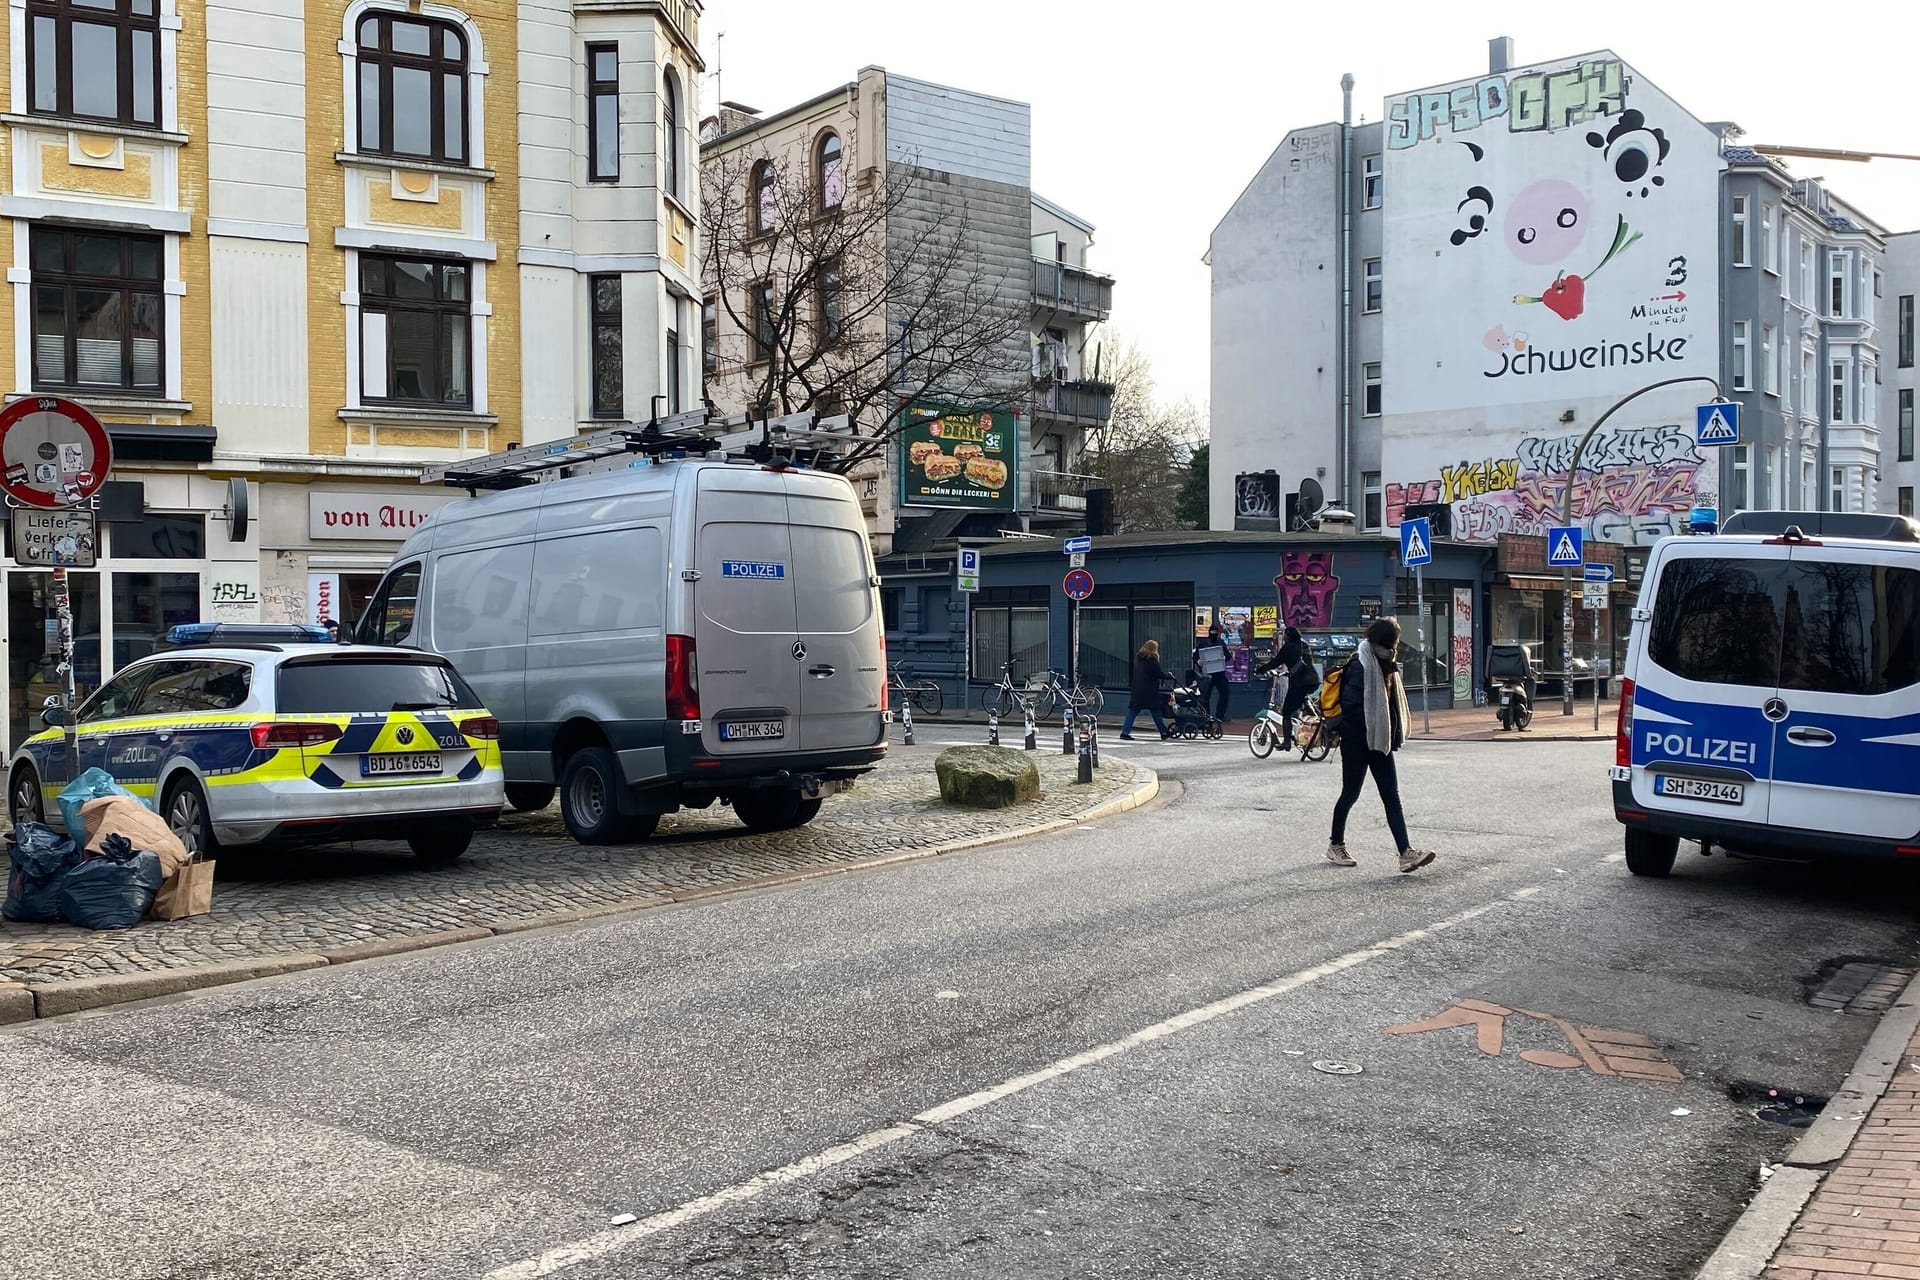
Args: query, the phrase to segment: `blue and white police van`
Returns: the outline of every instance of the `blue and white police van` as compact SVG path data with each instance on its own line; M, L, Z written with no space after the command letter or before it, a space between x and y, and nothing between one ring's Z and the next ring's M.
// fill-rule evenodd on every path
M1653 547L1632 621L1611 775L1615 813L1625 828L1625 861L1637 876L1669 875L1682 840L1753 856L1799 859L1920 856L1920 523L1897 516L1773 511L1737 514L1714 536L1666 538Z

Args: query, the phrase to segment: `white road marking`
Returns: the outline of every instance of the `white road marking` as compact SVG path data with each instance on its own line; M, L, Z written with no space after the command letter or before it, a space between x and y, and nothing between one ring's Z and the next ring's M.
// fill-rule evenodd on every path
M1604 857L1600 860L1602 864L1610 864L1624 862L1625 858L1624 852L1619 852Z
M1324 963L1178 1014L1114 1041L1062 1059L1040 1069L925 1110L908 1120L871 1132L638 1221L598 1233L489 1272L484 1280L536 1280L606 1255L723 1209L853 1160L1028 1089L1388 955L1491 912L1507 902L1520 900L1542 891L1535 886L1351 952Z

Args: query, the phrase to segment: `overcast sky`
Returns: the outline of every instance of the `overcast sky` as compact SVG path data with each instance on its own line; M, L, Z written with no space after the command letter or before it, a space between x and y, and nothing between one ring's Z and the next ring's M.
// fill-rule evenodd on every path
M1512 36L1518 65L1609 48L1703 121L1732 120L1747 130L1744 142L1920 153L1914 8L1909 0L1866 0L1837 8L1710 4L1703 0L1624 0L1555 6L1259 0L1163 5L1091 0L979 0L959 4L906 0L707 0L702 42L709 69L701 106L710 113L721 96L768 112L850 81L864 65L1031 103L1034 189L1097 225L1091 265L1117 278L1111 330L1140 343L1153 362L1163 397L1207 398L1209 273L1201 262L1212 229L1290 127L1339 119L1341 73L1356 76L1355 118L1378 119L1386 95L1483 73L1489 37ZM1835 191L1892 231L1920 230L1920 162L1883 160L1865 164L1795 160L1796 174L1826 177Z

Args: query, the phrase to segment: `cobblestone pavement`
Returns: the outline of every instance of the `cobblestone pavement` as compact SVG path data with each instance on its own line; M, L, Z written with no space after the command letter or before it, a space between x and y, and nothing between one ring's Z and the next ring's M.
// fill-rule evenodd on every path
M725 807L682 812L664 819L654 837L640 845L585 847L567 838L557 809L504 816L498 828L479 834L466 858L447 868L418 867L403 845L385 842L220 855L212 914L169 923L149 921L125 931L90 932L63 925L24 925L0 920L0 988L158 971L286 954L320 954L409 936L499 927L560 913L663 903L682 895L812 869L829 868L1011 832L1074 816L1129 793L1148 779L1149 771L1108 757L1090 786L1073 783L1075 759L1055 753L1035 752L1044 790L1036 801L1000 812L952 809L940 802L932 765L938 746L896 747L882 764L847 793L828 799L815 821L796 831L750 836Z

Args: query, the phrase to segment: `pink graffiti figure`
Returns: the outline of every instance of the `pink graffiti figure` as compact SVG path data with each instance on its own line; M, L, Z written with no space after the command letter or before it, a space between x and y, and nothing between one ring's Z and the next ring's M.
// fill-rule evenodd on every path
M1545 179L1526 186L1507 208L1503 241L1518 260L1530 265L1543 266L1563 262L1584 243L1587 233L1588 207L1585 195L1570 183L1560 179Z
M1273 579L1279 598L1279 611L1284 624L1305 628L1323 628L1333 626L1333 602L1341 581L1334 573L1333 554L1326 551L1288 551L1281 555L1281 573Z

